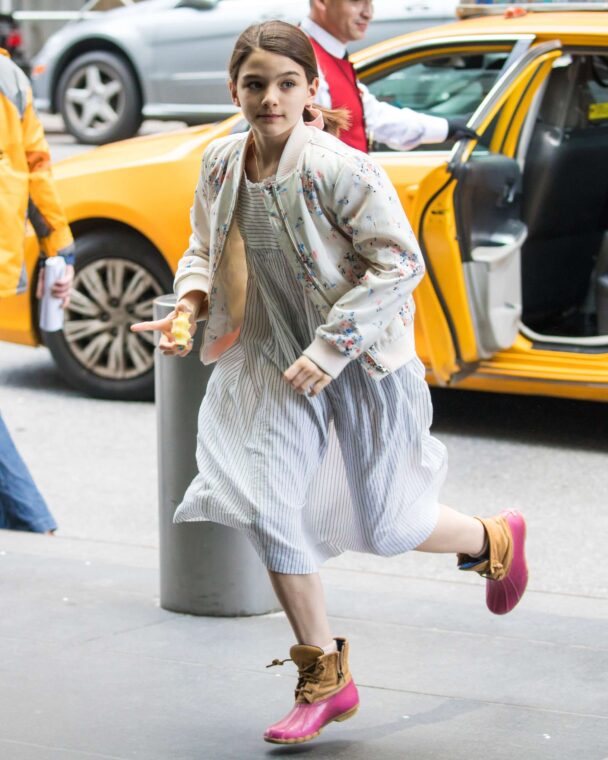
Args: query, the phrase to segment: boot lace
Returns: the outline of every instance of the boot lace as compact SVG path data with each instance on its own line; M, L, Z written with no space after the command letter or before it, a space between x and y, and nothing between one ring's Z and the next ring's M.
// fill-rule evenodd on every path
M298 669L298 680L295 692L296 699L301 696L305 698L311 696L311 691L310 686L320 683L322 674L325 670L325 664L313 661L307 668ZM278 659L274 659L266 668L277 666L281 666L286 662L294 660L290 658L282 660Z
M290 658L287 658L283 660L277 659L275 658L270 664L266 665L266 669L275 666L282 666L285 662L292 661L294 661Z
M303 669L299 669L298 674L299 677L295 691L296 698L301 697L307 698L312 695L311 685L315 685L320 683L322 675L325 669L325 665L321 663L315 662Z

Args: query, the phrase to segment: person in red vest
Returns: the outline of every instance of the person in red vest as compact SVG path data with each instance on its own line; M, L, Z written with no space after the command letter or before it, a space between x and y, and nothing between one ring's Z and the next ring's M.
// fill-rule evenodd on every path
M410 150L423 143L440 143L450 139L458 140L464 137L477 138L475 132L467 128L461 120L438 117L416 112L407 108L399 108L378 100L358 79L346 51L346 43L362 39L373 16L373 0L310 0L310 15L301 22L301 28L309 37L314 48L321 76L318 90L315 100L317 104L329 108L347 108L351 115L350 129L340 131L340 137L346 144L367 153L368 147L375 140L397 150Z

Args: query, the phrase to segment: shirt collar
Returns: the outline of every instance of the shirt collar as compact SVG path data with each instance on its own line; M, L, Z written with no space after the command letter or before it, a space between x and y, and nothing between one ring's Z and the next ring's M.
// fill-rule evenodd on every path
M303 31L311 37L325 49L328 53L337 58L344 58L346 51L346 45L330 34L324 29L313 21L308 16L302 20L300 25Z

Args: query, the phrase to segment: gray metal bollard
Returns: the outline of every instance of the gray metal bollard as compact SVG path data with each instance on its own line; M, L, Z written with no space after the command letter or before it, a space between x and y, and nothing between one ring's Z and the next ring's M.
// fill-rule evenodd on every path
M202 331L199 327L192 352L185 358L163 356L156 348L155 361L159 486L160 574L160 603L163 608L175 612L213 616L230 616L263 614L279 608L265 568L246 536L235 530L212 522L173 523L173 515L186 489L197 472L195 456L198 412L212 369L199 361L199 353ZM175 307L175 296L161 296L154 300L154 319L163 318Z

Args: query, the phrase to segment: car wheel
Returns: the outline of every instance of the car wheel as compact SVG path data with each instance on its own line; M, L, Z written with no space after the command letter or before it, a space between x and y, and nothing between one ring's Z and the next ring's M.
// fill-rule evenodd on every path
M42 333L44 342L50 350L61 372L70 383L83 393L100 398L130 400L151 400L154 395L154 347L152 333L131 333L128 327L135 322L152 319L154 298L172 291L172 276L169 268L150 244L128 233L111 231L97 231L86 234L75 241L76 253L75 276L70 302L65 312L63 331Z
M80 143L97 145L128 138L136 134L142 122L142 106L139 88L134 75L126 61L116 54L104 51L97 51L84 54L71 61L61 76L58 84L57 101L67 129Z

